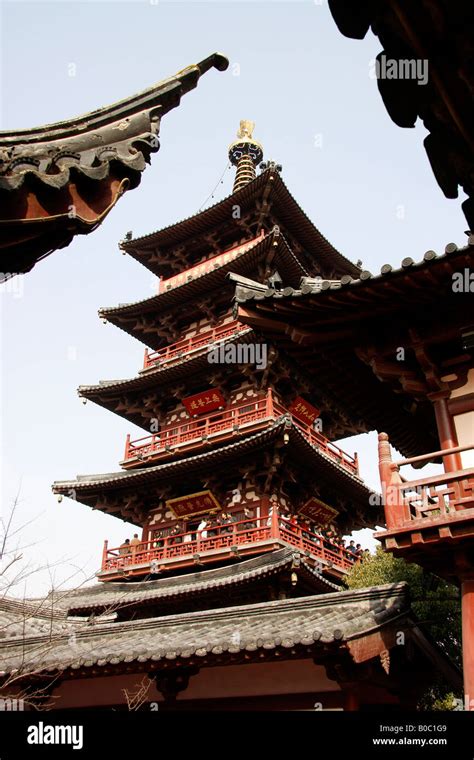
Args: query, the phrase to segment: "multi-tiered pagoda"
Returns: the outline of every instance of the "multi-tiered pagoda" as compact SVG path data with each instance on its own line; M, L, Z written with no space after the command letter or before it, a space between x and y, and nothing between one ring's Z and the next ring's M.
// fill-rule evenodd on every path
M253 125L244 121L228 155L237 169L233 194L199 214L147 236L123 241L120 247L159 278L158 293L142 301L101 310L99 315L146 345L143 367L135 378L80 387L80 395L144 428L139 440L127 438L120 471L55 483L53 490L135 525L140 535L119 547L104 546L98 584L51 596L29 607L27 634L14 606L6 610L13 632L3 669L16 674L16 683L41 684L43 701L53 700L56 707L159 705L161 709L356 709L384 705L414 706L436 669L457 686L459 674L423 632L410 609L406 583L345 592L342 584L356 558L335 539L356 529L382 523L382 509L360 477L357 458L344 452L334 441L371 428L361 412L351 414L340 385L346 383L349 398L363 397L363 389L351 387L350 376L330 383L327 372L311 373L303 362L282 347L284 340L259 337L258 324L245 325L233 309L235 287L250 286L261 304L277 293L284 294L330 287L361 272L334 248L308 219L284 185L276 163L261 164L262 148L252 135ZM283 313L277 326L304 347L305 330L295 329Z
M146 344L143 368L136 378L80 388L79 394L141 426L145 434L136 441L127 437L120 473L54 485L56 493L68 493L72 487L78 500L140 526L141 541L130 549L105 546L100 577L103 581L157 577L181 570L196 569L294 546L304 553L311 568L319 567L321 589L341 580L355 559L335 544L322 541L316 530L329 524L333 533L346 534L375 520L374 509L368 514L369 492L359 475L357 458L345 453L332 439L358 431L332 393L270 343L262 343L254 331L236 320L231 309L235 277L257 280L264 290L271 283L282 289L299 286L301 280L339 278L358 269L334 249L309 222L280 179L279 168L271 162L256 179L256 166L263 158L262 148L251 135L251 123L244 122L228 154L237 168L233 194L205 212L148 236L122 241L121 248L159 277L158 294L137 303L100 310L100 316Z

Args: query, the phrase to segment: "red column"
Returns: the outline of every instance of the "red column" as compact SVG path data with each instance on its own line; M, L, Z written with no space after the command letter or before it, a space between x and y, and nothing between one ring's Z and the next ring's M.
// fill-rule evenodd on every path
M434 409L441 449L448 449L458 446L458 440L453 420L448 408L447 398L437 398L433 400ZM451 454L443 458L445 472L451 472L463 469L461 455L458 453Z
M399 487L402 483L398 470L393 468L388 434L381 432L378 437L379 471L384 501L384 509L387 528L389 530L410 521L410 514L408 506L404 503L402 495Z
M462 593L462 639L463 661L464 689L465 709L474 711L474 579L462 581L461 591Z
M272 506L271 525L271 538L280 538L279 521L279 512L277 503L273 502Z
M102 556L102 568L100 569L105 570L106 568L107 559L108 545L108 541L106 540L105 539L104 544Z

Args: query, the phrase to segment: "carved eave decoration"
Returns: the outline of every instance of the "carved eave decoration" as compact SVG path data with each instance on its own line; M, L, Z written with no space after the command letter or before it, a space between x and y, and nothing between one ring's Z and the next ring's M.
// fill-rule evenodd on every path
M171 77L129 98L79 117L37 128L0 132L0 249L2 278L27 272L41 259L55 250L67 246L76 234L88 234L100 224L126 190L137 187L152 153L158 151L160 122L163 115L180 104L181 96L196 87L202 74L214 67L224 71L228 65L227 59L219 54L214 54L197 64L189 66Z

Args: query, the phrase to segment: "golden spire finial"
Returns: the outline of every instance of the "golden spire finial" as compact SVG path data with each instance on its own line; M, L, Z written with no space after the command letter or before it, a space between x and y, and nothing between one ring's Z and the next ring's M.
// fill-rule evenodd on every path
M255 128L255 122L247 120L241 120L239 129L237 133L237 137L241 139L246 138L250 140L252 139L253 131Z
M263 149L260 143L253 138L253 131L255 127L255 122L248 120L241 120L236 140L229 146L229 159L237 168L233 191L235 192L253 180L256 176L255 166L263 160Z

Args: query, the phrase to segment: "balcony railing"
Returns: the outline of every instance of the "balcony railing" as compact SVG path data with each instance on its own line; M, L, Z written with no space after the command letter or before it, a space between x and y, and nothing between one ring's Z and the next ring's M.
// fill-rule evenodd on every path
M407 482L400 474L400 467L420 463L474 449L473 445L454 447L392 463L388 437L383 432L379 436L379 465L384 501L387 530L412 526L423 527L430 523L448 521L459 518L459 511L474 510L474 468L452 471Z
M358 559L347 550L331 543L326 539L299 526L284 522L275 510L269 517L251 517L228 525L209 527L202 531L190 531L164 537L141 543L127 549L123 547L108 549L108 542L104 541L104 546L101 573L134 571L160 572L160 563L169 570L175 564L183 564L188 560L190 564L199 564L221 558L227 553L237 555L240 549L247 553L258 553L275 548L275 541L295 547L318 562L320 571L325 570L338 574L346 574Z
M232 320L234 321L222 324L190 338L185 339L169 345L162 349L152 352L145 348L144 362L142 371L154 367L167 367L182 360L183 358L188 357L194 354L202 353L211 344L233 336L241 332L251 330L248 326L241 323L236 320Z
M171 452L181 451L219 441L266 427L285 415L290 416L290 412L274 398L270 389L263 398L192 420L164 429L159 432L133 441L127 436L123 464L127 464L159 459L169 456ZM358 476L358 464L357 453L353 458L310 426L293 417L293 422L309 442L328 457L353 474Z

